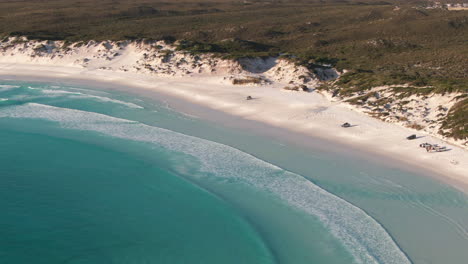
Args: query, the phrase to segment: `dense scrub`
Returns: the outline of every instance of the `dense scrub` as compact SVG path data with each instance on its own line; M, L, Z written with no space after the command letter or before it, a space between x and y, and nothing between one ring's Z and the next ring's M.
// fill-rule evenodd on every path
M26 0L0 0L0 36L27 36L32 39L64 40L69 41L139 39L163 39L170 42L179 41L178 48L194 53L214 53L227 58L254 57L277 55L288 58L311 69L323 66L332 66L340 70L349 70L335 85L339 86L343 95L367 90L374 86L407 84L413 87L430 87L430 91L437 93L455 92L468 93L468 11L450 11L443 9L425 9L430 2L415 0L362 1L354 0L175 0L168 1L158 0L50 0L46 1ZM447 126L466 121L466 108L457 105L447 121ZM407 93L420 93L418 89L407 89Z
M468 77L468 11L449 11L441 9L424 9L425 1L356 1L352 0L308 1L295 0L271 1L252 0L248 1L232 0L174 0L170 1L152 0L84 0L80 1L62 0L37 1L32 0L1 0L0 5L0 35L24 35L38 39L94 40L147 39L187 40L185 46L193 51L226 53L237 56L248 55L291 54L302 64L329 64L341 69L372 71L374 75L386 75L385 79L408 80L424 83L434 77L458 81Z

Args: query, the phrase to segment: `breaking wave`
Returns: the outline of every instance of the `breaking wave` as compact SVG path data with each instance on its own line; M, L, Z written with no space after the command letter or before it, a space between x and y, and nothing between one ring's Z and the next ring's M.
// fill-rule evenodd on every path
M101 96L87 94L79 92L75 92L53 89L47 89L28 87L29 89L41 91L44 95L45 94L53 96L67 96L68 98L75 99L89 99L102 102L114 103L115 104L123 105L130 108L139 109L143 109L143 107L133 103L123 101ZM75 88L74 88L74 90L79 90ZM85 90L83 89L78 89L81 90Z
M10 107L0 110L0 117L15 118L36 118L57 122L64 128L99 132L113 137L151 143L166 149L187 154L196 158L202 164L200 169L206 176L199 177L215 177L247 184L265 192L275 195L291 206L318 218L331 233L342 242L358 263L404 264L411 262L381 225L361 209L315 185L300 175L289 172L234 148L221 144L156 127L149 126L135 121L121 119L101 114L32 103Z
M21 86L11 85L0 85L0 92L2 92L18 88Z

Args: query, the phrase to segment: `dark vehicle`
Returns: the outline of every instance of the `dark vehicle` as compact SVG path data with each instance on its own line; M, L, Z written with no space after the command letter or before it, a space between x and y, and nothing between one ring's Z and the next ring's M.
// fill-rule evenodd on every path
M342 124L341 127L347 128L351 127L351 124L346 122L347 123Z
M412 135L411 135L405 138L408 140L411 140L416 139L416 135L414 134Z

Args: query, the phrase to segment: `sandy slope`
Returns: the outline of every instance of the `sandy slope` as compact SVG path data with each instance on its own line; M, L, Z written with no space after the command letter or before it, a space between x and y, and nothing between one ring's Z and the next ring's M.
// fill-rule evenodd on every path
M464 190L468 190L468 151L460 147L450 145L438 138L407 128L375 119L364 114L348 104L340 102L332 102L328 96L315 92L308 93L282 90L290 82L299 83L299 76L304 74L303 70L280 62L267 67L268 62L261 65L251 65L274 82L268 85L258 86L237 86L232 84L227 76L243 73L239 65L218 59L210 59L187 62L191 66L167 65L157 61L164 58L149 59L141 48L121 49L113 45L110 49L100 44L91 53L89 48L66 55L47 52L47 56L31 56L30 49L15 48L15 53L0 56L0 75L35 76L58 78L69 78L106 81L128 86L129 91L137 92L138 88L173 95L186 100L248 119L263 122L318 137L322 137L347 144L363 150L378 152L436 172L444 179ZM423 142L448 146L450 151L438 153L428 153L418 145ZM312 87L318 80L312 76L307 76L307 86ZM415 133L423 137L410 141L404 137ZM357 126L345 129L339 126L345 121ZM144 70L139 66L147 64L153 69ZM148 59L144 64L138 61L142 56ZM108 54L119 54L110 59ZM254 100L245 100L250 95ZM186 56L179 53L172 56ZM193 58L183 57L185 61Z

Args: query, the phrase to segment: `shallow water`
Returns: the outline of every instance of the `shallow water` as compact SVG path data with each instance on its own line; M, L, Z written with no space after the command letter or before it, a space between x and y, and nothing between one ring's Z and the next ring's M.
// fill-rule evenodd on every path
M0 88L0 143L2 147L1 168L2 181L0 207L8 215L0 220L1 245L0 262L11 263L146 263L150 262L167 263L399 263L462 263L468 258L468 200L466 196L450 187L430 179L347 155L292 146L257 134L234 130L178 113L165 104L121 93L60 85L4 81ZM24 252L35 252L31 257Z

